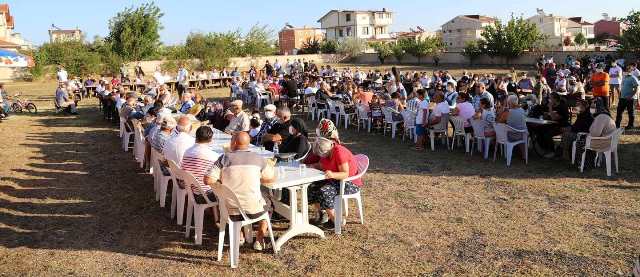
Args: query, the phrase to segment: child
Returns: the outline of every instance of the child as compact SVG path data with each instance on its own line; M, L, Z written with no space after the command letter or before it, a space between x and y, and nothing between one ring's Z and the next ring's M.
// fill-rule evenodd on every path
M259 118L259 117L252 116L252 117L250 120L250 124L251 130L250 128L249 134L251 138L251 142L254 144L256 144L256 137L258 134L261 128L261 122Z

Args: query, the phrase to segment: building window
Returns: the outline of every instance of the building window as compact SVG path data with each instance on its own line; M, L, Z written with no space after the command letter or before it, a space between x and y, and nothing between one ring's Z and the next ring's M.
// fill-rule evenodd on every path
M369 27L362 27L362 34L365 35L369 35Z
M379 13L378 15L379 19L383 19L384 18L384 14L383 13Z
M346 21L349 22L351 21L351 14L346 14Z
M344 35L343 31L341 28L338 33L339 35L339 37L343 37Z
M347 35L347 36L351 36L351 27L347 27L346 31Z

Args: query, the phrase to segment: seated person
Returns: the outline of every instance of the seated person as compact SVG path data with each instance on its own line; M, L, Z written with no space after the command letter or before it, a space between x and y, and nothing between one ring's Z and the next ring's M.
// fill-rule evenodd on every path
M267 212L270 205L265 200L261 190L261 184L269 183L275 181L275 176L273 168L265 159L258 154L249 151L250 141L249 135L245 132L240 132L233 135L230 146L231 152L225 154L219 158L207 173L204 179L204 184L216 188L216 186L224 186L233 192L237 197L239 203L231 203L225 198L219 200L227 202L225 202L230 213L229 218L233 221L242 221L243 217L238 213L238 209L242 209L248 218L253 219L257 218ZM258 221L258 227L255 241L253 247L256 251L261 251L266 248L264 238L267 234L268 230L268 223L264 220Z
M456 107L452 111L452 115L461 117L464 121L464 127L465 133L473 133L473 130L471 126L469 120L474 116L475 112L473 105L471 102L471 96L467 93L459 93L456 102Z
M72 114L77 114L76 103L72 100L70 98L66 88L64 84L61 84L57 89L55 95L55 99L56 105L68 112Z
M480 106L481 110L475 114L473 118L477 120L479 119L485 122L484 133L485 137L495 137L495 131L493 125L495 122L495 113L492 106L491 101L487 98L481 98L480 101Z
M341 222L335 223L335 215L334 206L336 197L340 191L340 181L358 174L358 170L357 165L352 153L344 146L326 138L318 138L314 146L314 153L320 157L320 161L312 166L325 172L325 180L312 183L309 187L308 194L309 203L314 205L317 210L324 210L328 216L328 221L321 226L327 229L333 229L336 224L341 224ZM345 182L345 187L344 194L352 194L358 192L363 183L361 179ZM323 219L319 218L318 223L322 224Z
M430 115L429 121L428 123L428 127L433 128L433 127L441 122L443 116L445 116L449 114L450 110L449 104L444 100L444 96L442 93L438 93L434 95L434 102L436 103L436 107Z
M293 158L297 160L303 158L309 151L310 146L308 142L308 134L305 126L304 121L298 118L295 118L290 121L291 123L288 130L290 134L282 143L279 148L279 152L284 153L297 153Z
M507 98L506 103L508 110L508 115L505 123L512 128L519 130L526 130L527 127L525 119L526 115L524 109L520 106L517 95L509 95ZM523 139L523 133L515 132L508 132L507 134L509 141L518 141Z
M250 120L250 126L251 128L249 132L250 137L253 144L257 144L256 143L257 136L261 128L261 122L259 118L259 117L252 116L252 117Z
M539 151L546 152L545 157L550 158L555 157L555 152L553 140L553 136L559 135L563 133L563 128L568 127L569 125L569 108L559 94L555 93L549 93L549 100L543 115L545 119L555 121L554 124L543 125L535 126L533 130L536 133L538 145L533 147L540 147Z
M563 152L563 158L570 159L572 149L572 145L575 140L576 142L576 153L582 153L584 147L585 141L585 136L578 136L579 133L588 133L591 125L594 120L589 108L589 104L583 100L578 100L576 104L576 108L577 112L576 120L572 126L566 129L564 133L562 138Z
M188 92L184 93L183 92L181 99L182 102L180 107L178 111L183 114L184 114L188 113L191 108L195 105L195 103L192 99L192 94Z

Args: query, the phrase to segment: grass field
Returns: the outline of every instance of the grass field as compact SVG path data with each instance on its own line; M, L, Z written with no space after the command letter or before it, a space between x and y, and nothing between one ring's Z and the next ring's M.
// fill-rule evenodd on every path
M116 127L100 118L95 99L82 100L79 116L55 115L51 110L55 84L51 82L7 84L9 92L22 91L25 96L36 101L41 112L36 115L16 115L0 124L0 275L313 275L438 276L449 275L583 275L594 276L629 275L633 261L640 253L640 179L637 162L640 158L640 136L631 130L622 137L620 149L620 172L608 179L602 167L581 173L567 161L543 160L532 154L528 166L516 155L512 167L507 169L504 161L483 160L479 155L468 156L461 147L452 152L441 147L434 152L415 153L408 142L383 136L340 129L342 138L353 152L367 154L371 159L371 167L364 179L365 225L357 224L353 210L341 237L330 234L323 240L313 237L296 238L284 245L280 254L256 253L248 248L241 249L239 270L230 270L226 248L223 262L215 262L217 233L210 220L206 222L203 246L195 246L169 216L169 208L161 209L154 200L152 178L138 170L131 154L121 151ZM226 96L227 89L204 91L211 98ZM282 222L275 222L276 236L287 226Z

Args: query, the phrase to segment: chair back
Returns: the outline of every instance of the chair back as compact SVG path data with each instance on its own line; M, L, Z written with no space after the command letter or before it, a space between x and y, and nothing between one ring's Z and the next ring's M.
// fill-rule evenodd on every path
M307 139L307 144L308 148L304 155L299 158L294 160L294 161L301 162L305 160L311 151L312 150L312 146L311 144Z
M180 169L176 169L179 173L176 178L183 180L185 185L186 190L190 201L195 204L194 188L201 195L203 195L207 205L213 204L206 196L200 185L201 183L190 173L184 170Z
M357 104L356 106L356 110L358 118L358 119L362 119L365 118L365 119L369 117L367 109L365 105L361 104Z
M474 119L469 121L473 129L475 139L476 138L483 138L485 137L484 132L485 126L486 124L484 120L478 119Z
M441 117L440 122L433 126L433 130L438 131L446 131L448 130L449 116L448 114L442 114Z
M503 123L494 123L494 128L496 135L496 141L497 143L501 143L503 144L508 142L507 131L507 125Z
M327 101L327 105L329 112L330 113L332 113L338 111L340 110L336 110L336 102L335 102L332 100L328 99Z
M395 122L393 121L393 117L392 115L394 110L392 108L388 107L383 107L385 108L382 108L383 113L385 122L390 123Z
M617 149L621 135L624 133L624 128L620 127L614 133L612 137L611 144L611 149L613 150L617 150Z
M167 160L169 165L169 170L172 182L173 185L176 186L178 185L177 179L177 175L181 169L180 168L173 160Z
M350 181L361 178L367 171L369 166L369 157L363 154L358 154L353 157L353 158L356 162L356 164L358 168L357 175L344 179L346 181Z
M220 204L221 218L224 218L231 214L235 214L239 213L242 217L244 222L250 220L246 213L242 208L239 200L236 194L228 187L223 185L219 185L214 189L214 193L218 196L218 203Z
M413 112L417 112L418 108L420 102L419 101L414 99L411 99L407 101L407 105L406 109Z
M459 116L451 116L450 119L453 125L454 133L454 135L463 135L465 134L464 127L465 119Z
M405 129L416 127L415 126L416 113L410 110L405 110L401 112L402 118L403 116L404 125Z

